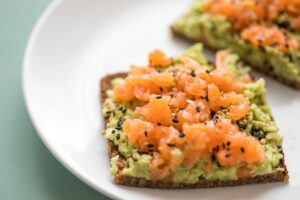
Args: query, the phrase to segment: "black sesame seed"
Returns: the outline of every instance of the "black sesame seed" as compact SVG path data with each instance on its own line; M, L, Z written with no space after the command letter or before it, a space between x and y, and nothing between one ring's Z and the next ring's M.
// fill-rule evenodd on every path
M291 54L288 53L286 54L285 55L289 61L290 62L294 61L293 60L293 58Z
M119 110L120 111L123 113L126 113L127 109L124 107L120 107Z
M140 155L144 153L145 152L140 151L142 150L137 150L138 154L140 154Z
M259 140L263 139L265 136L262 130L261 131L258 127L254 126L253 126L251 130L251 135L255 137Z
M144 135L147 137L148 136L148 132L146 131L144 131Z
M242 146L240 149L243 154L245 151L245 150Z
M155 99L161 99L163 97L159 95L155 97L157 98Z
M163 88L161 87L159 87L160 91L163 92Z
M263 42L261 38L259 38L256 40L260 43L262 43Z
M209 101L209 99L207 95L205 98L206 101Z
M160 122L156 122L158 123L156 124L160 126L162 124Z
M136 162L137 160L138 162L138 159L134 157L132 157L132 160Z
M288 43L285 43L285 47L288 48L289 48L289 47Z
M110 133L114 134L115 132L115 130L111 130L113 131Z
M181 132L179 132L179 137L181 138L185 137L185 134Z
M213 154L211 158L214 162L216 160L216 156Z
M120 138L120 134L117 134L116 139L119 140Z
M196 77L195 71L193 69L190 74L191 76Z
M222 143L222 147L225 148L225 143Z
M272 47L276 47L277 45L277 43L275 42L271 44Z
M227 158L229 158L231 155L231 153L226 153L225 156Z
M118 126L114 129L118 130L122 130L122 127Z
M264 46L260 45L258 47L261 51L265 52L265 50Z
M147 147L150 148L154 147L154 145L152 144L148 144Z
M209 75L210 71L206 69L206 73L208 73Z
M231 142L229 141L227 141L226 145L229 147L231 144Z
M283 21L279 23L278 22L278 26L282 28L288 28L290 26L290 22L288 21Z
M237 125L238 125L240 131L242 131L246 129L247 128L247 124L240 121L237 121Z
M122 126L123 122L122 118L121 120L120 118L117 123L117 126Z
M201 112L201 108L198 106L196 106L196 110L197 112Z
M177 145L174 144L168 143L166 144L170 147L175 147Z
M171 120L175 123L178 123L179 121L177 117L176 116Z

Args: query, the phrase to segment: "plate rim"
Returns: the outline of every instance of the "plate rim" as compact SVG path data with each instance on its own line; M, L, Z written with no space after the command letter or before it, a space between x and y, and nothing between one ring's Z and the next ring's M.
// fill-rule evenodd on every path
M76 170L77 166L76 168L75 163L71 164L65 160L68 160L65 158L50 145L42 132L43 132L36 121L36 117L31 109L27 90L26 77L27 71L30 67L30 58L32 54L32 50L36 44L36 40L40 33L44 25L51 16L54 11L60 6L63 0L52 0L46 7L36 22L28 38L24 53L22 67L21 72L22 94L25 105L25 108L28 114L30 120L37 134L47 149L55 158L58 161L73 175L81 181L92 188L96 191L108 197L116 199L120 199L120 197L116 195L112 192L104 188L85 177L81 170Z

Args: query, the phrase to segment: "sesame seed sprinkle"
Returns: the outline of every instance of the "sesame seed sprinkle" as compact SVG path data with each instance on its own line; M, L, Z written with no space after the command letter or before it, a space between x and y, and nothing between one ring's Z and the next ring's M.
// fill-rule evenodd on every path
M185 134L181 132L179 134L180 139L181 138L185 137Z
M242 146L240 149L243 154L245 151L245 150Z
M225 156L227 158L229 158L231 155L231 153L226 153Z

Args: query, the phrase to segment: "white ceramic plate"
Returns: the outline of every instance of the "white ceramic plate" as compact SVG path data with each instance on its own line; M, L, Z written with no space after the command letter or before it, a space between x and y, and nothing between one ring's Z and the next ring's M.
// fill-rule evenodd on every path
M170 55L178 54L190 45L172 38L169 29L169 25L188 8L192 0L68 0L53 2L41 18L35 28L29 42L24 61L23 80L24 95L29 113L35 128L45 144L61 163L82 180L97 190L111 197L121 199L196 199L284 199L298 199L300 188L300 173L299 162L300 142L299 135L300 93L267 78L268 98L281 131L285 138L284 145L286 160L290 175L290 184L275 184L253 185L239 187L210 189L179 190L173 191L153 189L145 189L125 187L114 185L109 175L109 168L106 143L100 133L103 128L100 112L99 98L99 78L109 73L127 70L129 65L133 63L140 64L146 63L146 56L148 52L156 48L161 48Z

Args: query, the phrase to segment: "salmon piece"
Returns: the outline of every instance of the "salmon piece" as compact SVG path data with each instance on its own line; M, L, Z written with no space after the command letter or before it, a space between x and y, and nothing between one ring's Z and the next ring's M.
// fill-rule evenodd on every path
M220 50L222 51L218 51L216 54L216 58L215 65L217 71L228 71L224 63L224 61L226 57L227 56L229 55L229 51L227 50Z
M285 8L286 12L293 16L299 16L300 12L300 2L297 0L291 0L293 1L288 1L286 4Z
M153 159L150 166L150 179L153 180L171 180L172 176L172 174L169 168L165 166L164 165L165 161L161 156L159 153L154 152L153 157Z
M152 73L157 72L155 68L146 67L138 66L133 66L132 65L130 74L133 75L140 75Z
M229 71L224 62L226 57L229 53L229 51L225 50L221 50L223 51L218 51L216 55L216 69L212 71L206 79L207 83L212 83L218 86L222 91L227 92L234 91L238 93L239 93L243 92L244 84L244 82L242 81L237 80L236 75L232 72Z
M125 101L125 102L133 100L135 97L133 91L129 89L123 84L118 84L120 85L116 85L113 90L113 94L114 100L118 102Z
M242 81L238 81L233 73L228 71L227 72L223 71L213 70L209 75L209 79L208 77L207 82L215 85L218 86L219 89L225 92L228 92L233 91L237 93L242 93L244 89L244 84Z
M249 111L250 107L250 103L248 99L244 95L240 94L236 94L235 92L231 92L223 94L222 95L216 85L212 84L208 84L208 96L209 102L208 104L211 110L216 111L222 108L229 108L229 112L231 119L236 120L238 120L246 116Z
M208 151L210 139L208 134L204 131L205 127L201 124L195 124L189 125L185 124L183 127L183 131L185 134L187 144L184 149L184 156L185 154L184 160L182 164L185 168L191 168L194 164L200 160L204 159L208 159L210 157L210 153Z
M238 167L236 174L238 178L241 178L250 177L253 170L254 169L250 169L249 167L240 167L239 169Z
M300 29L300 16L297 17L293 19L292 19L291 23L291 27L295 29Z
M139 100L143 101L147 101L149 100L149 96L153 94L162 94L163 91L167 89L167 88L175 85L174 77L171 75L167 73L159 73L155 71L149 70L148 74L144 74L148 71L144 69L139 67L134 67L134 73L129 75L125 80L125 87L128 92L129 90L131 95L133 93L135 97ZM123 92L119 94L123 95Z
M138 119L126 119L122 126L124 132L125 132L128 137L129 143L134 145L138 145L140 149L144 152L148 152L150 149L155 148L155 144L157 144L157 140L156 139L152 133L154 129L154 125L151 123Z
M249 0L236 0L232 1L228 0L215 0L213 1L209 1L203 6L205 11L213 15L221 15L227 18L231 23L234 30L240 32L254 24L273 23L282 14L288 15L291 20L291 28L299 28L300 26L296 24L299 23L293 20L300 16L300 1L296 0L261 0L257 1Z
M248 136L244 133L236 132L238 133L236 133L232 135L228 134L226 135L225 140L229 141L230 143L230 149L229 151L225 149L220 150L216 155L216 157L219 163L223 166L235 166L241 163L245 162L249 165L256 165L260 164L263 160L265 156L263 147L262 146L254 137Z
M178 112L178 121L179 121L181 126L180 126L181 128L184 123L192 124L193 123L198 123L203 122L209 120L211 116L211 112L208 105L207 101L202 99L198 99L200 100L193 101L189 101L189 103L187 107L185 109Z
M170 101L169 105L174 107L177 108L185 108L188 104L187 100L188 100L186 93L179 91L179 92L176 90L168 94L172 96L172 97Z
M152 73L149 78L152 83L158 86L163 87L170 87L175 85L175 81L173 76L171 74L167 73Z
M201 97L205 97L206 95L206 91L207 85L206 81L205 81L200 78L194 78L189 81L186 82L185 89L186 93L190 94L191 95Z
M136 112L137 114L142 116L148 121L154 123L163 125L168 126L172 124L172 115L171 110L169 106L170 98L169 96L163 96L151 95L149 101L149 103L142 107L138 107L136 108Z
M200 124L184 125L183 129L185 134L188 139L184 151L185 158L183 162L183 165L188 168L192 167L198 160L209 159L213 154L215 157L221 166L235 166L242 163L247 163L248 166L260 164L264 159L264 150L261 144L253 136L248 136L244 133L239 132L238 129L227 120L221 120L214 125L213 122L206 125Z
M274 28L270 28L262 25L253 25L248 28L244 29L241 33L241 37L245 40L251 42L255 47L264 46L271 46L276 45L280 50L284 51L288 50L289 47L293 49L298 49L298 43L297 41L293 39L288 37L282 30Z
M150 66L153 67L167 67L172 64L172 59L171 59L167 57L166 57L165 53L159 50L154 50L156 51L151 52L148 57L149 63Z
M181 56L179 59L183 64L184 65L184 69L187 69L194 70L203 68L198 62L189 57L185 56Z
M179 89L184 91L185 92L189 95L193 96L204 97L206 96L206 81L200 78L194 76L197 76L184 73L180 73L176 78L177 85Z

